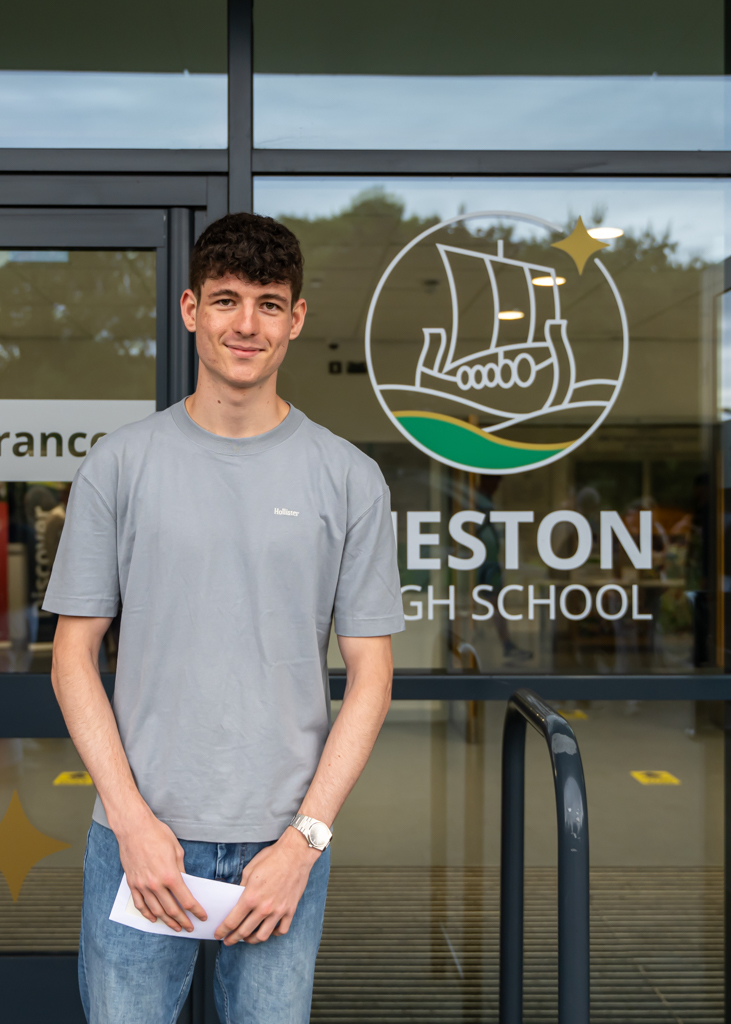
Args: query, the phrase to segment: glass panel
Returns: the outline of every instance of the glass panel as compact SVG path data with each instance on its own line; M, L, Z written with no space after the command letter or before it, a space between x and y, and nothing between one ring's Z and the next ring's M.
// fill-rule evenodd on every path
M343 6L331 0L305 5L289 0L275 6L258 1L255 5L255 146L262 148L559 150L723 150L729 145L724 74L724 6L721 0L707 0L691 8L679 1L648 0L639 6L626 0L609 5L566 3L556 7L533 0L499 5L473 0L457 0L447 9L435 0L414 6L377 0ZM289 30L283 38L279 28L283 17Z
M368 1024L390 1020L498 1022L498 967L501 732L505 705L497 703L395 701L369 764L336 822L332 847L332 869L324 933L317 966L312 1022L356 1019ZM576 732L586 776L592 870L592 1021L671 1021L723 1022L723 737L720 704L653 702L587 702L560 708ZM550 764L543 739L528 728L526 752L526 824L525 1021L557 1020L556 874L556 814ZM643 785L630 773L666 771L679 784Z
M70 739L19 739L0 739L0 953L73 952L78 951L84 850L95 797L95 790Z
M17 3L3 11L3 31L0 37L0 118L3 147L59 148L225 148L227 144L227 55L226 0L209 0L204 7L196 0L155 0L151 3L133 0L121 7L101 7L90 0L71 0L63 5L41 0L31 8Z
M155 411L156 253L139 251L44 251L0 251L0 304L3 314L0 345L0 671L49 671L56 616L40 610L62 530L70 482L90 447L105 433ZM102 653L102 671L114 670L116 654L115 629L107 634Z
M301 238L305 255L308 320L281 371L282 393L315 420L354 442L379 462L392 490L408 630L394 638L396 664L403 669L604 673L720 671L725 655L723 501L727 484L721 455L725 368L721 331L727 185L719 181L345 180L259 179L256 209L283 219ZM343 665L333 644L331 665Z

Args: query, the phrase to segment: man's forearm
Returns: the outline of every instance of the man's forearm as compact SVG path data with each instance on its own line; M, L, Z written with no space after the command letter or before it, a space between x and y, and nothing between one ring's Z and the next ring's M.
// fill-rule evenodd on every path
M331 825L367 762L389 707L393 672L390 636L358 638L337 637L346 666L347 682L343 704L326 743L313 780L299 808L300 812ZM216 936L230 946L241 940L252 942L266 941L270 935L286 935L306 886L311 868L320 855L317 849L309 848L303 835L293 828L286 828L278 842L262 850L251 860L242 873L243 894L237 905L217 930Z
M390 704L393 668L391 656L390 637L366 639L383 642L370 645L365 657L348 638L341 638L341 645L348 668L347 684L343 703L324 748L316 773L300 808L300 812L323 821L330 826L362 772L372 751ZM348 650L354 646L358 655L349 666Z
M156 818L138 791L123 747L114 715L101 681L98 668L98 652L110 619L60 616L54 640L52 682L71 737L90 774L104 805L108 821L118 840L120 860L128 881L135 907L150 921L161 920L176 931L193 929L187 910L204 920L207 915L184 884L181 873L184 869L184 850L169 827Z
M338 637L346 665L347 683L343 704L323 751L315 776L300 806L300 812L331 825L366 764L389 707L392 676L390 637L352 638ZM320 854L317 849L309 848L303 835L293 828L287 828L277 843L260 851L248 864L242 874L243 894L237 905L217 930L216 936L230 946L241 940L248 942L266 941L270 935L286 935L306 886L310 871Z
M98 668L96 640L103 638L104 620L99 620L99 628L90 637L88 629L82 633L74 627L73 619L59 622L54 648L52 682L70 735L93 780L104 805L110 825L114 831L123 830L130 819L148 810L137 788L122 745L115 717L102 683Z

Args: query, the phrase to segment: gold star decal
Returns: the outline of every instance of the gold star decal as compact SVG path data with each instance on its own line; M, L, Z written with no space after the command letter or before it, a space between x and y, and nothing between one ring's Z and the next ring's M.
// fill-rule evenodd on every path
M574 261L580 276L587 261L592 254L608 246L608 244L592 237L585 227L580 216L575 227L570 235L558 242L552 243L552 246L567 252Z
M29 820L23 808L17 792L14 791L7 811L0 823L0 872L4 875L9 887L13 901L17 901L23 884L29 872L36 863L52 853L69 848L70 844L51 838L35 828Z

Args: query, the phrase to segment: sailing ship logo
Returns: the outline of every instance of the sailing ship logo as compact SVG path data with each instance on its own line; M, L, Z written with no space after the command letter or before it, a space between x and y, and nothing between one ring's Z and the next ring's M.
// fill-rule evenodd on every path
M580 219L568 239L552 242L562 228L540 218L517 213L491 211L464 215L435 225L412 240L393 260L378 283L369 310L366 329L366 359L372 387L388 418L411 443L442 463L477 473L519 473L561 459L596 431L614 405L624 380L628 355L627 319L619 291L605 265L593 254L606 246L589 235ZM413 315L404 318L404 303L393 298L413 286L413 275L426 265L435 267L435 277L426 283L433 288L443 282L441 306L433 306L438 321L417 326ZM559 270L545 262L508 256L505 235L511 240L515 227L528 227L532 252L564 250ZM573 303L582 319L581 359L577 359L570 339L569 320L562 307L562 289L571 274ZM596 308L602 320L587 344L587 311ZM451 243L457 230L461 239L473 239L480 248ZM599 360L603 373L593 376L591 363ZM590 259L591 275L579 281ZM468 222L489 226L476 231Z

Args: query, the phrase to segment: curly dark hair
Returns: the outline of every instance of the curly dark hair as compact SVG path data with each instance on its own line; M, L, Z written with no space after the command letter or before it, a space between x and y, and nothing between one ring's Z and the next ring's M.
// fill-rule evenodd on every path
M291 288L293 305L300 296L303 277L303 259L298 239L287 227L270 217L243 212L224 216L207 227L196 242L190 257L190 287L199 300L203 283L209 278L218 279L230 273L256 283L288 283Z

